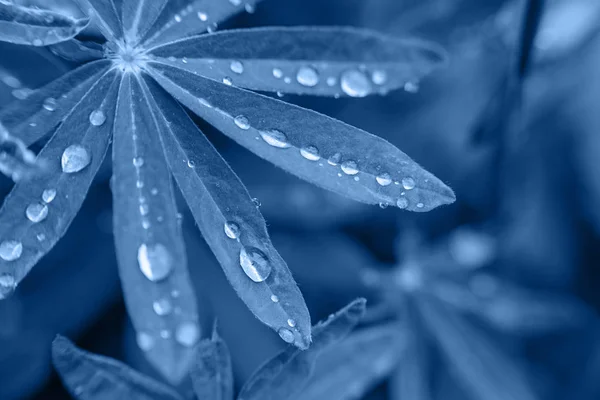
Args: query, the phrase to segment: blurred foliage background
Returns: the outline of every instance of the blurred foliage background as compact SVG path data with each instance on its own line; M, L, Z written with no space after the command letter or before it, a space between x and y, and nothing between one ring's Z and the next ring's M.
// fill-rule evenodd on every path
M446 293L449 302L467 318L477 314L490 323L485 326L493 346L510 355L540 399L600 399L600 327L597 314L600 301L600 114L596 108L600 97L600 2L596 0L546 0L520 100L507 90L519 49L526 2L518 0L265 0L253 15L246 14L229 22L230 27L277 25L348 25L364 27L399 36L417 36L441 43L450 55L449 65L424 81L411 84L403 91L361 99L332 99L286 96L285 100L322 112L387 139L456 190L457 203L424 215L361 205L307 184L258 159L204 123L197 121L262 205L273 240L295 274L315 322L358 296L367 296L371 310L369 324L393 318L406 321L406 335L419 336L422 345L443 350L407 354L406 359L427 364L425 381L433 399L464 399L469 389L451 378L463 364L450 356L442 336L457 334L442 324L428 324L427 313L411 322L404 305L411 301L407 293L416 285L458 288L481 299L476 310L459 294ZM120 293L111 227L110 169L107 164L64 240L38 265L10 299L0 302L0 399L59 399L68 398L50 365L50 342L58 332L74 339L85 349L121 359L135 368L156 377L136 347ZM281 341L252 316L227 283L220 268L188 216L184 214L190 264L208 336L214 317L232 352L237 385L243 383L251 372L282 346ZM19 99L19 91L40 87L73 67L47 50L0 44L0 106ZM398 376L374 386L367 399L396 399ZM75 13L79 12L68 0L34 0L21 2ZM443 271L444 279L419 279L433 271ZM0 189L4 196L13 184L2 177ZM400 271L419 271L416 277ZM505 308L483 307L493 303Z

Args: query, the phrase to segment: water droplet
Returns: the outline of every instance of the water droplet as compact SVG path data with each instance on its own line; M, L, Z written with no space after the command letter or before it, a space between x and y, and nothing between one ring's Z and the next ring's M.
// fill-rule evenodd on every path
M406 82L404 86L404 90L409 93L417 93L419 90L419 83L417 82Z
M197 324L192 322L184 322L177 327L175 334L176 341L182 345L187 347L191 347L196 344L200 337L200 332L199 328Z
M243 64L239 61L232 61L230 65L230 67L231 71L238 74L242 74L244 72L244 68Z
M250 125L249 121L245 116L241 115L238 116L234 118L234 123L241 129L246 130L250 129Z
M279 300L278 296L274 295L271 295L271 301L275 303L278 303L279 301Z
M56 110L57 104L56 100L53 98L48 98L44 100L43 104L43 108L47 110L48 111L52 112Z
M13 275L6 273L0 274L0 300L8 297L15 291L17 284L15 279Z
M338 165L341 159L341 154L339 153L334 153L328 160L328 164L334 166Z
M32 90L27 88L22 88L24 89L17 89L12 91L12 95L16 98L20 100L24 100L28 98L31 95L32 91Z
M349 161L346 161L341 164L341 168L344 173L348 175L354 175L358 174L358 167L356 162L351 160L347 160Z
M153 337L149 334L145 332L139 332L136 337L136 340L139 347L142 351L149 351L154 347L155 343Z
M133 160L133 165L137 168L138 168L144 165L144 159L141 157L135 157Z
M192 160L188 160L187 163L188 167L191 168L195 168L195 162Z
M37 38L32 41L33 46L34 46L38 47L43 46L43 41L41 39Z
M288 142L287 136L282 132L278 130L269 130L267 131L261 131L259 132L263 140L268 144L274 147L281 148L288 148L291 146Z
M262 282L267 279L271 272L271 267L267 258L261 251L255 248L250 247L248 248L242 248L240 252L240 264L247 276L255 282Z
M41 242L45 240L46 239L46 235L42 233L38 233L36 237L39 242Z
M299 83L304 86L308 87L312 87L316 86L319 82L319 77L318 73L314 68L310 67L302 67L298 70L296 78Z
M415 185L415 183L414 179L410 177L407 177L402 179L402 185L406 190L410 190L414 189Z
M169 339L171 336L171 335L170 331L169 331L165 329L161 330L159 334L160 334L161 338L165 339Z
M388 204L383 202L381 202L380 201L379 206L382 209L386 209L388 206Z
M207 32L209 33L213 33L218 29L218 25L216 22L211 24L207 27Z
M18 241L14 240L7 240L0 243L0 258L6 261L13 261L17 259L21 256L23 248L22 243Z
M384 85L387 81L387 74L385 71L381 70L374 70L372 74L372 80L374 84L379 85Z
M292 331L286 328L280 328L278 331L278 333L281 339L285 341L287 343L293 343L295 338L294 339L294 335Z
M239 225L233 222L226 222L224 225L224 231L227 236L228 237L232 239L238 239L240 234L240 229Z
M303 157L311 161L318 161L321 157L319 153L319 150L314 146L308 146L301 149L300 152Z
M90 123L94 126L100 126L104 124L106 120L106 117L103 111L99 110L96 110L91 113L89 117Z
M51 203L55 198L57 193L55 189L47 189L43 191L42 196L42 200L46 203Z
M169 300L164 298L158 300L153 303L153 309L156 314L160 316L164 316L170 314L172 310L172 306Z
M181 23L182 19L180 15L176 14L175 14L174 18L175 22L179 23L180 21Z
M149 229L151 225L150 221L146 219L142 220L142 227L145 229Z
M255 11L255 5L254 5L250 3L246 3L244 7L246 12L250 14L253 14Z
M402 197L398 199L396 203L397 207L401 209L405 209L408 207L409 203L407 198L403 197Z
M230 2L233 6L237 6L241 5L241 1L243 0L229 0Z
M278 79L281 79L283 76L283 72L282 70L278 68L274 68L272 72L274 77Z
M147 215L149 212L149 207L148 205L144 203L145 204L140 204L139 209L140 214L143 216Z
M420 209L423 208L424 208L424 204L420 202L418 203L417 203L416 207Z
M72 145L67 147L63 153L61 159L61 164L63 172L68 173L74 173L78 172L82 170L90 164L91 160L90 154L83 146L79 145Z
M291 319L288 319L287 322L290 327L292 327L292 328L296 326L296 324L295 320Z
M337 78L335 77L328 77L326 81L327 85L331 87L335 86L337 83Z
M197 14L198 17L201 21L206 22L208 19L208 15L206 13L199 11Z
M344 93L352 97L364 97L370 94L372 89L371 84L369 80L366 75L362 72L357 70L348 70L342 74L341 81L341 87Z
M42 221L47 217L48 213L48 208L46 204L38 203L31 203L26 209L26 216L31 222L38 223Z
M387 173L381 173L376 177L376 181L382 186L387 186L391 184L392 182L391 176Z
M224 77L223 79L223 83L229 86L232 86L232 81L230 77Z
M150 281L155 282L160 281L168 277L173 268L173 261L171 255L166 247L161 244L148 245L142 244L138 250L138 263L141 271Z

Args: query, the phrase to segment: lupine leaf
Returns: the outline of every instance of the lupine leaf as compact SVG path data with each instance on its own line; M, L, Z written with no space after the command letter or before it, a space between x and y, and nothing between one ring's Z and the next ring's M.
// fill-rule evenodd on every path
M214 330L213 337L209 340L203 340L196 348L197 355L190 372L194 389L197 399L228 400L233 400L233 377L230 353L225 343Z
M314 95L363 97L377 93L383 94L411 83L417 82L446 60L444 52L437 45L415 39L401 39L362 29L346 27L269 27L237 30L229 30L209 35L203 35L172 42L151 52L158 60L214 80L230 79L234 85L253 90Z
M88 18L76 19L49 11L26 7L15 4L11 1L4 0L0 0L0 41L10 42L15 44L41 46L49 45L68 40L75 36L87 26L89 22Z
M17 184L6 198L0 212L0 273L7 273L14 278L14 285L18 284L41 257L49 251L64 234L81 206L91 183L104 158L109 142L117 87L115 70L106 73L78 104L39 154L38 158L46 163L44 174ZM90 115L99 109L106 117L106 121L100 125L90 124Z
M137 44L148 30L155 22L160 15L168 5L169 0L124 0L121 6L121 16L124 35L128 42Z
M122 363L107 357L96 355L79 349L65 337L59 336L52 343L52 356L54 365L68 391L78 400L134 399L139 400L182 400L180 396L170 388L141 374Z
M36 162L36 157L34 153L27 148L22 141L16 138L9 133L4 126L0 122L0 172L16 182L24 178L26 179L32 175L40 172L40 164Z
M289 398L294 400L313 399L344 400L361 399L370 388L376 385L390 373L402 355L404 341L401 329L398 325L389 325L387 326L378 326L353 333L343 341L327 349L320 355L311 378L302 390L296 395Z
M423 338L415 334L411 334L410 339L402 353L401 359L398 367L391 378L390 387L391 399L414 400L432 400L433 398L429 388L429 383L427 380L427 354L425 354L424 342Z
M170 0L152 28L148 32L145 39L146 47L151 46L155 46L211 30L216 29L218 24L234 15L243 11L253 12L259 0Z
M482 400L534 400L536 397L522 373L518 364L501 352L493 341L485 336L484 332L473 328L449 307L445 307L439 301L424 298L417 302L423 319L439 345L447 361L447 365L451 368L451 373L460 380L466 390L470 392L473 399Z
M85 65L67 74L43 87L28 94L24 100L14 101L0 111L0 119L10 133L11 132L27 146L32 144L54 129L59 123L69 116L87 94L95 88L99 78L107 72L110 66L110 62L106 60L100 60Z
M252 312L264 323L282 335L293 333L293 342L302 349L310 345L310 317L302 296L285 262L271 244L264 219L254 204L242 183L177 103L154 82L147 78L148 98L153 100L161 138L170 168L185 198L204 237L219 261L230 283ZM242 260L251 271L245 271L242 267ZM288 320L296 321L293 328L288 325ZM258 258L250 262L254 253ZM252 257L245 258L244 253Z
M130 73L125 73L120 88L114 130L113 159L113 212L115 240L120 273L125 299L132 321L137 333L138 343L151 363L172 382L178 382L187 373L193 358L193 348L200 336L195 297L189 281L185 250L170 175L158 130L151 110L143 99L143 93L139 80Z
M314 184L365 203L374 204L391 204L413 211L428 211L440 205L452 203L455 199L454 192L438 179L418 165L405 154L385 140L321 114L238 88L230 87L171 66L149 62L149 71L166 90L197 114L243 146L278 166Z
M89 62L94 60L103 58L104 52L102 46L94 42L86 41L88 42L83 42L76 39L72 39L49 47L52 52L58 56L72 62L81 63Z
M114 0L74 0L80 7L98 26L103 35L110 41L114 41L123 38L122 25L118 11Z
M237 400L274 399L282 400L293 397L306 383L310 377L318 358L323 351L339 342L348 335L364 315L366 302L364 299L358 299L317 325L313 329L313 343L308 350L302 351L296 348L289 347L261 366L249 379L241 390Z

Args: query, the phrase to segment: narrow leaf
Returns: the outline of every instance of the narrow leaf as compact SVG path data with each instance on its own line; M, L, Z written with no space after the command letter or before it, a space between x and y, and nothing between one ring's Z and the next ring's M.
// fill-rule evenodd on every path
M22 100L14 101L0 111L0 120L9 132L11 132L27 146L32 144L51 131L77 108L90 92L96 88L98 80L109 70L110 62L106 60L100 60L82 66L41 88L30 93L24 92L26 96Z
M160 61L218 81L229 79L237 86L254 90L313 95L363 97L376 93L383 94L406 85L416 83L435 68L445 62L445 53L437 45L416 39L402 39L383 35L373 31L347 27L270 27L226 31L179 40L160 47L151 52Z
M85 28L89 22L88 18L77 19L64 15L53 12L15 4L11 1L4 0L0 0L0 41L23 45L44 46L53 44L68 40L75 36Z
M38 155L38 159L46 163L44 173L27 181L17 183L5 200L0 212L0 273L11 277L13 287L17 285L44 254L48 252L64 234L81 206L94 176L102 163L109 143L117 87L116 70L105 74L89 92L85 95ZM102 112L106 120L101 124L91 124L90 114Z
M309 399L345 400L359 399L363 397L368 390L375 386L387 376L394 368L403 353L404 343L401 327L394 325L378 326L354 333L340 343L326 350L320 355L311 378L301 391L290 399L300 400Z
M56 55L69 61L77 63L84 63L103 58L104 56L104 51L101 45L97 43L89 41L83 42L76 39L72 39L55 45L50 46L49 49Z
M138 344L152 364L167 378L174 383L180 381L187 373L194 357L193 347L200 338L196 301L189 278L184 244L169 171L163 150L163 145L151 110L143 99L144 94L137 78L132 73L125 73L120 86L114 130L113 159L113 177L114 231L120 275L127 307L137 334Z
M438 301L423 299L417 302L424 321L435 338L447 360L447 364L451 369L451 373L458 378L474 399L483 400L534 400L536 397L517 363L501 352L498 348L483 332L473 328L449 307L445 307Z
M204 32L215 30L221 22L236 14L244 11L252 13L257 5L261 0L170 0L167 5L156 21L153 27L147 32L145 42L145 47L155 46Z
M321 114L238 88L227 86L174 67L149 62L149 70L158 82L175 97L197 114L243 146L278 166L314 184L359 201L371 204L389 204L413 211L428 211L440 205L452 203L455 199L454 193L438 179L418 165L405 154L385 140Z
M392 399L413 400L434 400L429 388L429 383L427 379L427 356L423 338L413 334L405 347L400 360L399 367L395 370L390 383L390 393Z
M170 168L185 198L204 237L219 261L230 283L251 311L264 323L279 333L283 339L305 349L310 343L310 317L303 298L285 262L271 244L263 217L252 202L245 188L234 173L177 103L154 82L147 78L148 96L154 105L161 138ZM295 321L294 326L289 326L288 321Z
M29 150L27 148L22 141L16 138L9 133L4 126L0 122L0 172L16 182L22 179L27 179L33 175L41 172L40 165L42 163L37 163L35 154Z
M231 359L229 351L224 341L219 337L215 331L211 340L202 340L196 349L197 353L195 362L192 367L191 372L192 382L197 399L226 400L233 400L233 377Z
M57 336L52 345L52 353L53 363L65 386L74 398L81 400L127 399L146 400L182 400L180 396L170 388L141 374L122 363L107 357L96 355L79 349L67 339L61 336Z
M152 26L168 4L169 0L126 0L122 2L122 18L124 34L127 41L132 44L138 44L144 35Z
M363 299L358 299L314 327L313 332L313 343L308 350L302 351L296 348L289 347L267 362L252 375L241 390L237 400L261 400L276 399L281 400L291 398L300 391L309 379L313 371L317 359L323 351L339 342L347 336L358 323L364 314L367 302Z
M109 41L116 41L123 38L122 30L122 26L118 11L114 0L74 0L84 12L96 23L103 34ZM117 2L122 2L122 0L117 0ZM125 0L126 2L130 0Z

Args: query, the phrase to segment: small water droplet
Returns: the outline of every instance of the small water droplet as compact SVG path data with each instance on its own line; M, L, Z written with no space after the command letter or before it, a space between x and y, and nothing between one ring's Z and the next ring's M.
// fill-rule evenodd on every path
M144 187L144 182L139 180L137 180L136 182L136 186L139 190L140 189Z
M415 183L414 179L410 177L407 177L402 179L402 185L406 190L410 190L414 189L415 185Z
M195 162L192 160L188 160L187 163L188 167L191 168L195 168Z
M57 106L57 103L55 99L50 97L51 98L46 98L43 103L43 108L51 112L55 111Z
M91 157L89 153L83 146L79 145L72 145L67 147L63 153L61 159L61 164L63 172L68 173L75 173L81 171L89 165L91 161Z
M278 333L281 339L287 343L293 343L295 338L294 339L294 335L292 331L286 328L280 328L278 331Z
M338 165L341 159L341 155L340 153L336 153L334 154L328 158L328 164L334 166Z
M173 261L171 255L166 247L161 244L147 245L144 243L138 248L138 262L140 269L147 279L153 282L161 281L169 276L173 268Z
M145 219L142 220L142 225L143 229L149 229L151 226L151 224L149 220Z
M142 167L144 164L144 159L141 157L135 157L133 160L133 165L137 168Z
M372 89L371 84L369 80L366 75L362 72L357 70L348 70L343 73L341 79L341 87L344 93L352 97L364 97L370 94Z
M391 176L387 173L381 173L376 177L376 181L382 186L387 186L391 184L392 182Z
M283 72L282 70L278 68L274 68L272 72L274 77L278 79L281 79L283 76Z
M321 157L319 153L319 150L314 146L308 146L301 149L300 152L303 157L311 161L318 161Z
M243 64L239 61L232 61L230 65L230 67L231 71L237 74L241 74L244 72L244 68Z
M167 299L163 298L158 300L153 303L153 309L156 314L160 316L164 316L170 314L172 310L172 306L170 301Z
M388 204L383 202L381 202L380 201L379 206L382 209L386 209L388 206Z
M4 274L0 274L0 300L8 297L15 291L17 284L15 279L13 275L6 273L2 273Z
M229 0L230 2L233 6L237 6L241 5L242 0Z
M381 70L374 70L372 74L372 80L374 84L379 85L384 85L387 81L387 74L385 71Z
M55 189L45 189L42 194L42 200L46 203L51 203L55 198L57 193Z
M38 223L42 221L47 217L48 213L48 208L46 204L40 203L31 203L26 209L26 216L31 222Z
M34 46L38 47L43 46L43 41L41 39L37 38L32 41L33 46Z
M348 175L354 175L358 174L358 167L356 162L351 160L347 160L349 161L346 161L341 164L341 168L344 173Z
M240 234L240 229L239 225L234 222L226 222L224 225L224 231L227 236L228 237L232 239L238 239Z
M199 328L197 324L192 322L184 322L178 326L175 332L175 337L176 341L182 345L187 347L191 347L196 344L200 337L200 332Z
M318 73L314 68L310 67L302 67L298 70L296 78L299 83L304 86L308 87L312 87L316 86L319 82L319 77Z
M151 350L154 347L155 343L154 338L149 334L145 332L139 332L136 337L136 339L138 346L141 350L146 352Z
M418 203L417 203L416 207L422 209L420 208L424 208L424 204L420 202Z
M96 110L91 113L89 117L90 123L94 126L100 126L104 124L106 120L106 117L103 111L99 110Z
M255 282L263 282L268 278L271 272L271 266L266 256L259 250L252 247L242 248L240 252L240 264L247 276Z
M417 82L406 82L404 86L404 90L409 93L417 93L419 90L419 83Z
M263 140L268 144L274 147L281 148L288 148L291 146L288 142L287 136L282 132L278 130L268 130L266 131L261 131L259 132Z
M337 83L337 78L335 77L328 77L326 81L327 85L331 87L335 86Z
M224 77L223 79L223 83L229 86L232 86L233 83L230 77Z
M175 22L180 23L182 20L181 16L177 14L175 14L174 18Z
M6 261L13 261L17 259L21 256L23 248L21 241L11 240L4 240L0 245L0 258Z
M147 204L143 203L145 204L140 204L139 209L140 214L143 216L147 215L149 212L149 208L148 204Z
M271 301L275 303L278 303L279 301L279 300L278 296L274 295L271 295Z
M246 130L250 129L250 125L249 121L245 116L241 115L238 116L234 118L234 123L241 129Z
M206 22L208 19L208 15L206 13L199 11L197 14L198 17L201 21Z
M250 14L253 14L255 11L255 5L250 3L246 3L244 7L246 12Z
M42 233L38 233L36 237L39 242L41 242L45 240L46 239L46 235Z
M403 197L402 197L398 199L396 203L397 207L401 209L405 209L408 207L409 203L407 198Z
M287 322L290 327L292 327L292 328L296 326L296 324L295 320L291 319L288 319Z

